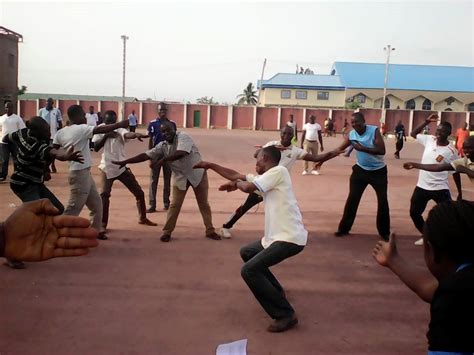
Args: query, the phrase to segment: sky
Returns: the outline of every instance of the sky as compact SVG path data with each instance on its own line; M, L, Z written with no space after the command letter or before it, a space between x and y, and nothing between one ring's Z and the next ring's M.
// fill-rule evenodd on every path
M212 97L219 102L233 103L249 82L256 84L262 73L263 61L267 59L264 75L266 80L279 72L294 73L297 65L311 68L316 74L329 74L333 61L385 62L386 55L383 49L388 43L395 48L391 55L390 63L474 66L474 12L473 1L456 0L442 1L355 1L269 2L138 2L74 2L70 1L52 2L37 1L33 2L0 0L0 25L23 34L24 42L20 44L19 73L19 85L27 85L28 92L122 96L122 34L127 34L126 95L146 99L191 102L202 96Z

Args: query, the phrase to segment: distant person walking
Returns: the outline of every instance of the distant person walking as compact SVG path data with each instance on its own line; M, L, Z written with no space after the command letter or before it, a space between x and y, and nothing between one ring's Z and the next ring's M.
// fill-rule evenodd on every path
M303 132L301 140L301 148L305 150L308 154L316 156L318 155L318 140L319 140L321 152L324 151L322 134L322 130L320 125L316 122L316 118L313 114L309 118L309 122L303 126ZM305 161L304 165L304 169L302 175L308 175L306 174L320 175L319 168L314 162L311 172L309 172L309 162Z
M135 110L132 110L131 114L128 117L129 122L130 124L129 128L130 132L134 132L136 131L138 119L135 113Z
M405 128L400 119L395 129L396 143L396 150L394 154L395 159L400 159L400 152L403 148L404 142L406 139Z
M458 129L456 132L456 140L455 145L457 149L458 153L460 157L464 157L463 148L463 144L465 140L469 137L468 123L466 122L463 126L463 127Z
M21 129L25 128L25 124L22 118L14 113L13 103L8 101L5 105L5 114L0 117L0 126L1 130L0 143L0 181L5 181L8 175L8 171L10 156L11 156L14 162L16 161L17 149L15 145L4 142L2 140L10 134L18 131Z
M293 114L290 114L290 116L289 120L286 125L292 128L293 130L293 137L291 141L291 144L295 146L297 146L298 142L298 137L297 124L294 120L294 118Z
M94 106L90 106L89 108L89 112L85 115L86 117L87 125L94 127L96 127L98 124L98 116L94 111ZM89 142L89 148L92 152L94 149L94 144L92 141L92 139L90 139Z

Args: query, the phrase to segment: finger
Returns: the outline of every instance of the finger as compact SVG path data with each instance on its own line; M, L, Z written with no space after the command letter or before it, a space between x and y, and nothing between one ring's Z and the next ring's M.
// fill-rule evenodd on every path
M60 213L58 209L53 205L49 199L41 199L36 201L25 203L24 205L34 213L36 214L57 215Z
M99 244L96 238L84 238L81 236L74 236L68 235L68 237L60 237L56 242L56 247L66 249L89 248L97 247Z
M86 228L90 226L90 221L87 219L81 217L64 215L60 215L53 218L53 223L56 228L73 227Z
M70 257L87 255L89 251L87 248L69 249L56 248L53 253L53 257Z

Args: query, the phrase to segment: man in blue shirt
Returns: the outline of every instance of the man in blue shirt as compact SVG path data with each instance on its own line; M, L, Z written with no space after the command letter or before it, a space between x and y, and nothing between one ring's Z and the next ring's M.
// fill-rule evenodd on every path
M146 213L151 213L156 212L156 196L161 166L163 167L163 176L164 180L163 189L163 198L164 210L168 210L170 202L171 169L168 163L164 163L163 165L158 165L152 162L150 165L151 171L150 176L149 199L149 208ZM167 116L167 108L164 103L160 103L158 107L158 118L150 122L147 129L149 137L149 149L151 149L161 142L165 140L160 129L162 123L170 121L176 131L176 126L175 122L169 120Z
M135 110L132 110L131 114L128 116L129 124L129 128L130 132L134 132L136 131L137 123L137 117L135 113Z
M387 195L388 180L387 175L387 168L384 160L385 150L385 146L383 138L377 126L369 125L365 124L365 119L362 113L358 112L352 114L351 124L353 129L345 139L341 146L336 150L344 150L351 145L356 150L357 160L356 164L352 168L352 173L350 179L350 191L345 205L344 212L337 231L335 237L343 237L348 235L353 225L361 198L367 186L370 185L374 188L377 198L377 215L376 222L378 232L382 239L388 241L390 230L390 224L389 207Z

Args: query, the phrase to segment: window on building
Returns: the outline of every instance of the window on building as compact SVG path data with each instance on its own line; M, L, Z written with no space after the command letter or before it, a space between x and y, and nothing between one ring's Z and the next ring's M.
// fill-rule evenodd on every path
M407 101L406 104L405 108L408 110L414 110L416 106L415 100L413 99L411 99Z
M291 90L281 90L281 98L284 99L290 99L291 97Z
M358 94L356 97L355 101L359 103L365 103L366 101L366 96L363 94Z
M8 57L9 66L12 68L15 68L15 55L13 54L9 54Z
M329 92L323 91L318 91L317 94L317 100L329 100Z
M425 99L422 105L422 110L431 110L432 103L431 102L429 99Z
M295 93L296 100L297 99L306 100L307 98L307 91L298 91L298 89Z
M469 104L468 103L467 110L468 111L474 111L474 102L473 102Z
M390 101L388 97L386 97L385 100L385 109L389 109L390 107Z
M445 100L447 105L449 106L453 103L454 103L456 99L454 97L450 97Z

